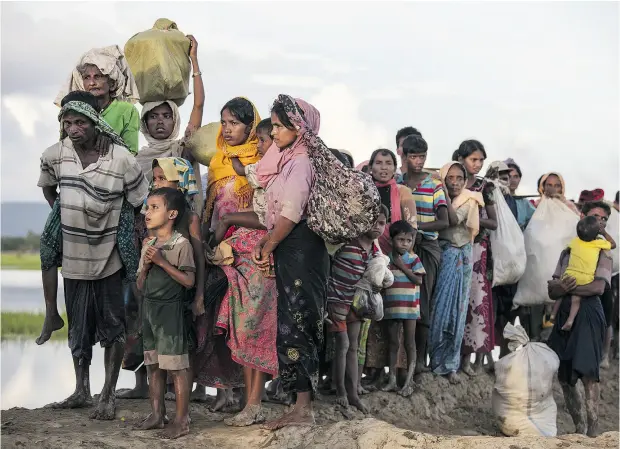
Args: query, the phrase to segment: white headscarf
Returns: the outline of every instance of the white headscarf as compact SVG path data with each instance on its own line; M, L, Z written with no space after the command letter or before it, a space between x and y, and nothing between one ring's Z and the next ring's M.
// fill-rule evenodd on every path
M181 142L178 138L180 131L180 115L178 107L173 101L159 101L155 102L148 102L144 104L141 113L140 130L149 144L141 148L136 156L136 160L140 165L144 174L149 182L152 180L152 163L154 159L168 157L181 157L183 148ZM146 125L146 118L149 112L164 103L168 104L172 110L174 126L172 132L168 138L164 139L156 139L151 136Z
M86 64L94 65L105 75L107 75L113 82L113 91L111 96L115 99L132 103L136 103L139 99L138 89L134 78L123 53L118 45L101 48L96 48L90 50L81 56L74 68L66 84L60 91L54 102L54 104L60 107L61 101L70 91L85 91L82 77L77 68Z

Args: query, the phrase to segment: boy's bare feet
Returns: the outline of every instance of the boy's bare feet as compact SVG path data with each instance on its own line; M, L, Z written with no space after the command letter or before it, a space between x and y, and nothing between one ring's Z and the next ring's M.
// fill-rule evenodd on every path
M425 373L430 372L430 368L425 366L423 362L417 362L415 368L415 374Z
M146 430L163 429L165 424L169 422L167 416L155 416L152 412L139 424L135 425L132 430Z
M234 399L232 394L232 390L228 389L218 389L216 399L214 404L210 408L209 406L209 411L214 412L222 411L226 408L231 408L234 404Z
M366 389L360 384L359 384L357 388L358 394L359 395L365 395L370 393L370 391Z
M262 428L269 430L275 430L290 426L312 426L316 424L312 410L312 408L307 406L293 406L290 411L281 417L262 426Z
M462 368L462 371L470 377L474 377L477 376L478 373L473 370L471 363L465 363Z
M359 397L355 396L356 397L349 397L348 400L349 405L354 407L358 409L362 413L366 414L370 413L368 407L364 404L362 402Z
M390 392L397 391L398 388L396 376L391 374L390 374L388 382L388 384L384 387L380 389L385 392Z
M159 435L162 439L175 439L189 434L189 417L185 417L183 418L175 418L175 420L167 426L166 426L164 431Z
M64 327L64 321L56 310L56 313L46 313L42 329L40 336L36 340L36 345L42 345L50 339L53 332L59 330Z
M340 406L345 408L349 406L349 402L347 397L345 396L337 396L335 400L335 403Z

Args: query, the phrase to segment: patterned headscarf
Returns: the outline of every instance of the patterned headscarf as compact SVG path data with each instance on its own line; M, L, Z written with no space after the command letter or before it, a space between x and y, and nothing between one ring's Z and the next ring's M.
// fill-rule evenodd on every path
M152 168L158 166L162 168L165 177L167 181L178 182L178 190L184 193L187 201L189 202L193 196L199 193L193 168L187 160L177 157L167 157L163 158L155 158L152 163Z
M124 147L128 149L127 145L119 135L106 123L92 106L87 103L80 101L68 101L61 109L58 116L58 119L60 123L60 141L67 137L67 135L62 124L62 117L70 110L85 116L93 122L97 131L106 135L112 140L114 144Z
M374 224L378 216L381 201L378 191L369 175L345 167L333 154L317 134L320 123L320 114L316 108L302 100L297 100L287 95L279 95L274 104L278 103L282 105L290 121L299 132L299 136L291 148L284 151L305 151L310 159L314 172L315 178L307 206L307 223L310 228L328 243L336 244L352 240L368 232ZM274 149L271 148L265 157Z

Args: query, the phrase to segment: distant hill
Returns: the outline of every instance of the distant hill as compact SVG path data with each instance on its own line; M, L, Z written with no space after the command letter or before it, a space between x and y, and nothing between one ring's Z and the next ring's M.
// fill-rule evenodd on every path
M4 202L0 204L0 232L1 236L21 237L25 237L29 231L40 234L43 229L51 208L46 203L26 202Z

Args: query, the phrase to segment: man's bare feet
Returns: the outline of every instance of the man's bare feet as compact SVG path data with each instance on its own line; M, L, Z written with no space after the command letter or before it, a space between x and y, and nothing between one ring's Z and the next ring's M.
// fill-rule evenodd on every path
M97 420L114 420L115 418L116 407L115 406L115 393L105 394L100 395L99 400L94 411L90 414L89 418Z
M247 405L241 412L234 416L230 418L225 419L224 422L227 425L237 427L243 427L262 423L265 421L265 417L262 411L262 408L260 404L255 405Z
M397 394L403 397L410 397L413 393L417 387L417 384L413 381L412 381L404 385L402 389L397 392Z
M349 405L354 407L356 408L361 412L365 414L369 414L369 410L367 406L361 401L359 397L355 396L350 396L349 398L348 396L348 401Z
M561 330L564 331L570 331L572 328L573 322L571 321L566 321L566 323L562 326Z
M381 387L381 391L388 392L398 391L397 390L398 388L396 376L391 374L390 374L388 382L388 384L382 388Z
M160 416L162 415L157 416L151 413L139 424L136 425L132 428L135 430L148 430L163 429L165 424L169 422L167 416Z
M459 384L463 381L461 379L456 372L452 372L446 376L449 382L453 385Z
M347 397L345 396L337 396L335 399L335 403L340 406L345 408L349 406L349 402Z
M176 418L173 422L166 426L164 431L158 435L163 439L176 439L189 434L189 416L184 418Z
M77 390L70 396L66 399L60 402L56 403L48 404L45 408L60 409L66 409L81 408L88 407L92 405L92 398L89 393L82 390Z
M293 406L290 411L281 417L262 426L262 428L269 430L275 430L290 426L312 426L316 424L311 407L305 407Z
M366 389L360 384L359 384L357 388L358 394L359 395L365 395L370 393L370 391Z
M58 313L57 311L55 314L46 314L40 336L36 340L36 345L42 345L50 339L53 332L62 329L64 326L64 321Z
M140 387L136 387L132 389L120 389L116 391L116 397L119 399L148 399L149 395L148 385Z

